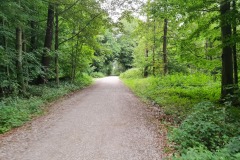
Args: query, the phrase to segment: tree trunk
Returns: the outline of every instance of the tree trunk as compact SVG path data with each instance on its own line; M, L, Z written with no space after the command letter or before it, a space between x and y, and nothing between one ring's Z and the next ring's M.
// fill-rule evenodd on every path
M3 33L2 40L2 45L5 51L7 50L7 39L5 35ZM9 79L10 76L9 65L7 65L6 68L6 74ZM2 23L3 31L6 29L4 29L5 27L5 23L4 19L2 19Z
M22 32L22 48L23 46L22 51L25 52L27 51L27 46L26 37L24 32Z
M153 35L154 33L153 37L154 35L153 40L153 48L152 50L153 54L152 56L153 60L152 58L153 72L152 70L154 77L155 75L155 56L156 42L156 22L154 18L154 22Z
M233 62L232 47L230 43L229 43L231 35L232 35L231 28L231 23L230 25L226 14L229 13L230 9L230 2L227 0L222 0L221 3L220 7L221 19L221 25L222 45L222 75L221 94L221 99L226 102L226 98L230 98L229 95L233 95L234 91L233 84L234 86L233 75Z
M163 57L164 71L164 75L167 75L168 73L168 68L167 53L167 39L168 25L168 20L166 19L164 19L164 29L163 44Z
M144 76L145 78L148 77L148 65L147 63L144 69ZM147 61L149 54L148 46L147 46L145 51L145 55L146 61Z
M53 38L53 34L54 18L54 6L51 2L50 4L49 2L48 11L47 25L46 32L44 46L44 48L42 58L42 63L44 74L44 76L41 76L40 81L40 83L47 83L48 77L47 78L48 71L50 64L51 57L49 55L49 50L51 50L52 42Z
M58 57L59 41L59 22L58 15L59 17L58 12L58 6L56 6L55 21L55 78L57 86L59 86L59 61Z
M207 39L206 40L205 44L206 58L207 60L211 60L212 62L213 58L212 55L209 55L209 49L213 48L213 45L211 41Z
M71 83L74 83L74 44L72 44L72 48L71 59ZM74 43L74 42L73 41L73 43Z
M28 60L27 61L26 59L24 64L26 64L22 66L25 66L25 78L26 76L25 81L26 82L24 82L27 88L28 85L29 77ZM23 46L22 51L23 49L23 54L26 54L27 50L27 42L26 37L24 32L22 32L22 44Z
M7 43L6 36L4 34L2 37L2 45L4 48L5 50L7 47ZM5 22L3 18L2 20L2 26L4 31L5 29L4 30L5 27Z
M236 25L237 27L236 17L237 15L236 2L237 1L233 0L232 5L233 5L232 9L233 7L234 17L232 27L233 28L233 32L234 44L232 48L233 48L233 53L234 69L234 81L236 89L238 88L238 71L237 56L237 48L236 44L237 32Z
M16 63L17 79L19 87L21 93L25 94L25 87L23 74L22 61L23 57L22 53L23 49L22 32L21 27L17 27L16 30L16 43L17 59Z
M30 23L31 29L31 35L30 46L30 50L32 53L35 49L36 51L37 46L36 48L36 22L35 21L31 21Z

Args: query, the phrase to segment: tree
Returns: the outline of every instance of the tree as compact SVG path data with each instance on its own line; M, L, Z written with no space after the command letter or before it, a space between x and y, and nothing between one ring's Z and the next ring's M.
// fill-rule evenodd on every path
M230 39L232 35L232 31L231 24L228 20L228 18L230 11L230 2L227 0L222 0L220 6L221 19L221 23L222 43L222 81L221 98L224 99L228 97L226 96L232 95L234 94L234 90L233 69L233 60L232 47L230 41Z
M163 57L164 71L164 75L167 75L168 73L168 68L167 53L167 37L168 25L168 21L165 17L164 22L164 28L163 43Z
M51 50L53 38L53 34L54 18L54 4L50 2L48 6L48 14L46 30L44 45L44 48L42 56L42 64L44 75L41 76L39 80L40 83L46 83L48 80L48 72L50 64L50 61L51 59L49 55L49 51Z
M55 78L57 86L59 86L59 59L58 55L59 45L59 12L58 5L56 5L55 10L56 8L55 15Z
M232 3L233 20L232 25L232 32L234 41L233 44L234 42L232 49L233 47L233 53L234 69L234 80L235 86L238 86L238 71L237 56L237 45L236 40L237 42L236 38L237 40L237 15L238 13L236 5L236 0L233 0Z
M25 93L25 87L23 73L22 61L23 59L23 46L22 35L22 31L21 27L17 27L16 30L16 43L17 59L16 64L17 76L17 80L20 87L21 92L24 93Z
M25 0L18 1L6 0L1 3L0 7L1 11L0 16L0 59L2 63L0 65L0 96L10 93L17 93L22 94L25 89L28 89L29 85L34 84L45 83L52 80L54 76L58 85L61 78L70 76L71 70L72 68L74 73L73 79L80 75L84 72L88 72L93 58L94 47L99 45L95 37L103 32L102 28L108 24L107 14L101 9L99 1L91 0L63 0L59 1L53 0L49 1L41 0L37 1ZM73 67L69 66L71 53L73 56L74 62ZM53 48L52 44L55 44L55 52L51 52ZM74 28L76 31L74 35L71 33ZM74 45L74 55L71 51ZM55 27L54 24L54 18L55 20Z

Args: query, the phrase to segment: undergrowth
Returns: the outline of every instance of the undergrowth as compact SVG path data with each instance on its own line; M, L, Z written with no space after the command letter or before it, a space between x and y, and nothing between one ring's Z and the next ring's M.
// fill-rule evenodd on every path
M169 130L169 141L174 144L175 151L175 155L169 159L180 160L220 160L218 159L227 160L231 160L240 159L240 119L239 121L240 113L240 108L232 107L230 104L220 105L218 101L220 97L220 80L214 81L212 76L201 73L190 74L188 75L182 74L166 75L168 76L142 78L142 73L135 69L131 69L120 76L124 83L133 90L133 92L143 99L149 101L153 101L158 104L164 110L165 114L169 115L174 118L174 125L179 127L169 127L174 129Z
M91 75L91 77L96 78L102 78L106 76L101 72L93 72L89 75Z
M204 74L200 74L186 75L182 74L168 75L164 77L155 77L141 78L141 73L137 69L133 69L124 73L120 77L128 87L130 87L136 94L144 99L148 100L153 101L159 105L164 108L166 114L173 115L177 121L181 121L195 104L200 102L210 100L208 101L216 102L220 96L220 83L214 82L212 77Z
M72 84L68 82L62 82L57 88L54 83L50 83L47 85L29 86L28 89L28 94L29 98L14 97L10 97L1 99L0 104L0 133L4 133L8 131L13 128L18 127L22 125L26 122L30 120L34 117L43 113L44 111L44 106L48 103L53 101L67 94L76 90L78 90L90 84L91 84L92 80L91 78L85 75L80 76L82 77L78 77L75 84Z

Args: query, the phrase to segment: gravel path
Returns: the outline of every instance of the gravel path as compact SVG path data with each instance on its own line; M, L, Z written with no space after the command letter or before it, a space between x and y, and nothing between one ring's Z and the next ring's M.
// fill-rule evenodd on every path
M108 77L106 78L98 79L94 85L74 94L63 100L52 105L48 114L36 119L24 126L4 135L0 135L0 160L162 160L161 146L161 142L158 136L157 130L152 122L153 116L148 110L145 104L141 102L123 85L117 77Z

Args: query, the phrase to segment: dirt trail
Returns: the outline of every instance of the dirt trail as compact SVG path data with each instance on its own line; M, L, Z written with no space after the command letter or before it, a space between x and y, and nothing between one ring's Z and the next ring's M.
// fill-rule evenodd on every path
M39 118L9 134L4 135L0 135L0 160L162 160L161 145L156 129L151 122L152 115L146 110L146 106L135 97L120 81L117 77L107 77L96 81L94 85L69 97L69 98L55 104L51 108L50 113L45 116Z

